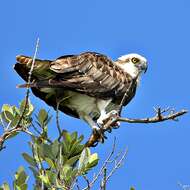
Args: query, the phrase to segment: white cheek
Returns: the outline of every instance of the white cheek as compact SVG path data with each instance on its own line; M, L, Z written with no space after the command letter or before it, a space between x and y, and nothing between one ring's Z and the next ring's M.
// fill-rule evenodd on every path
M119 65L124 71L125 72L131 75L133 77L131 78L136 78L138 75L138 70L134 65L133 63L129 63L125 64Z

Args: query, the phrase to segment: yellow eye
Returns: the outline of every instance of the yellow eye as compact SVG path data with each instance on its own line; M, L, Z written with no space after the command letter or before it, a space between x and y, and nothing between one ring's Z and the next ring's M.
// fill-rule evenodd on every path
M139 62L140 60L138 58L134 57L130 60L134 63L134 64Z

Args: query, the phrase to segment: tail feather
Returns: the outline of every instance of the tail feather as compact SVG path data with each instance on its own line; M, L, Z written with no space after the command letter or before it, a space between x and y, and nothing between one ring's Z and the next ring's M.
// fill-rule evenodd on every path
M21 55L17 55L19 56L16 56L17 63L18 62L21 64L31 64L32 62L32 58L27 56Z
M34 79L43 80L48 79L52 77L52 74L49 68L51 63L51 61L49 60L45 60L35 59L35 62L32 74L32 80ZM33 60L33 58L28 56L23 55L20 55L16 56L16 58L17 63L14 66L14 68L19 75L26 81L28 80L28 74L30 70Z
M24 84L20 84L15 87L18 88L29 88L36 87L36 84L34 83L29 83L31 84L26 83Z

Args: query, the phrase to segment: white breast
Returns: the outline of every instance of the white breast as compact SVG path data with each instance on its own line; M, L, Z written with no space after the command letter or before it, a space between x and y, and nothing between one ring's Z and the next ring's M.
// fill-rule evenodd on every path
M85 95L86 94L81 94L76 92L68 91L68 96L70 96L70 98L68 100L69 104L67 104L68 107L73 110L77 111L78 113L82 112L89 115L99 115L99 110L98 112L96 101L97 103L96 98Z

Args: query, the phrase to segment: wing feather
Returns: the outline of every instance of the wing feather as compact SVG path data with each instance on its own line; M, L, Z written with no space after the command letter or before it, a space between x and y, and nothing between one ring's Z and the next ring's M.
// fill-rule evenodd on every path
M120 95L121 97L131 85L132 79L128 74L124 73L122 69L117 66L114 62L104 55L90 52L86 52L77 56L67 57L63 57L58 59L54 61L50 64L50 69L56 73L56 77L51 82L51 86L68 88L74 91L84 93L90 96L98 97L108 99L111 97Z
M88 95L93 97L105 99L113 98L117 102L121 101L122 98L126 91L130 92L127 99L125 104L132 99L135 93L136 87L136 82L126 73L111 60L107 56L93 52L86 52L79 55L71 55L63 56L59 58L54 61L44 60L37 60L32 77L36 80L32 86L38 89L45 87L46 88L60 88L64 90L70 90ZM26 75L29 73L25 71L27 70L29 65L23 65L17 58L18 63L15 65L15 69L25 80L27 79ZM31 60L31 58L27 57L26 58ZM24 60L22 55L22 62Z

